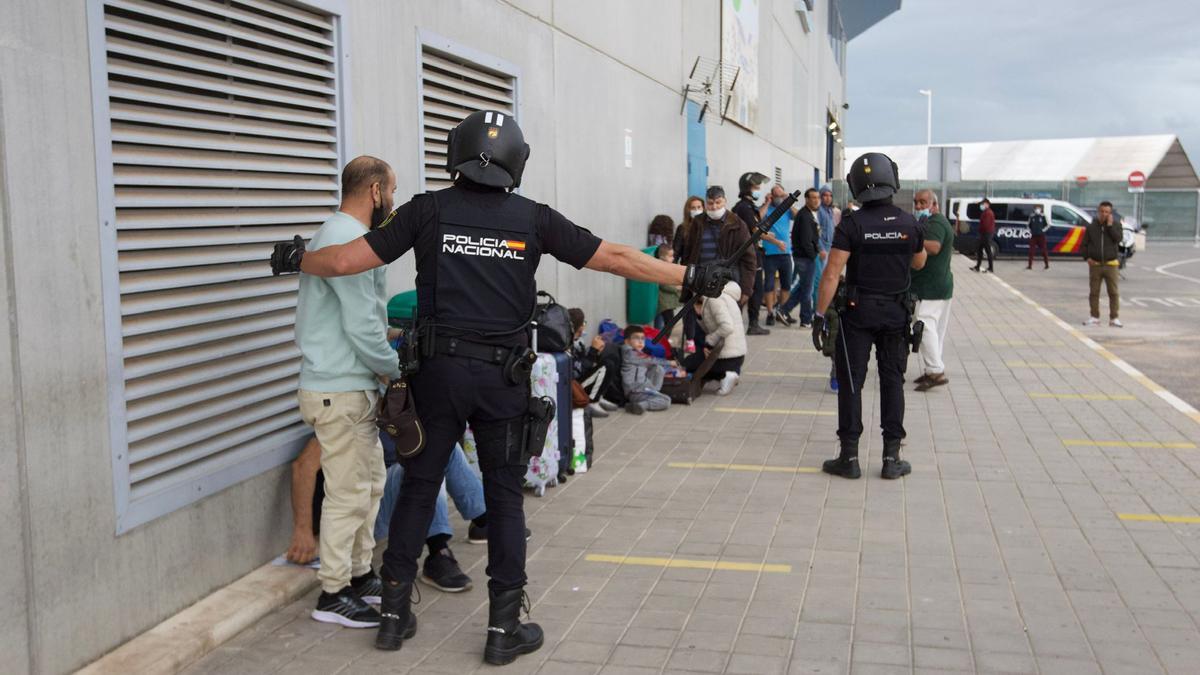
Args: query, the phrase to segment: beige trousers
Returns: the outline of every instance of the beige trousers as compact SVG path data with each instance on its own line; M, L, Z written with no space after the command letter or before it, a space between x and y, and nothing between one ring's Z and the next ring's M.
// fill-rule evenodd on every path
M350 584L351 577L362 575L370 569L375 543L373 529L386 479L382 447L375 424L376 406L380 395L375 391L323 392L300 390L298 395L301 417L313 427L321 447L321 468L324 475L325 496L321 510L319 541L320 568L318 578L324 591L333 594Z
M1089 264L1089 293L1090 315L1095 318L1100 318L1100 308L1099 304L1101 283L1103 282L1106 288L1109 302L1109 320L1119 318L1119 281L1120 271L1118 266L1102 264L1094 265Z

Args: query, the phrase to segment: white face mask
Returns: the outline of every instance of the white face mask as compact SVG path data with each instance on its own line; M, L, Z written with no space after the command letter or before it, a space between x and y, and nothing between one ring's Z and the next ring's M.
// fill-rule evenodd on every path
M694 218L704 212L704 208L697 208L689 211L689 216Z
M751 195L754 200L757 201L761 200L765 194L765 191L761 189L752 191Z
M706 210L705 212L708 217L713 220L722 220L726 212L726 210L723 206L722 208L714 210Z

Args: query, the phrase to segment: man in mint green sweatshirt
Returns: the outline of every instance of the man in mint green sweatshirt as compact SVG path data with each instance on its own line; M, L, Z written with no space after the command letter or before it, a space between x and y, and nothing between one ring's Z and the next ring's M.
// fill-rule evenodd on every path
M370 566L375 544L373 528L387 475L375 420L380 382L400 375L397 355L386 340L386 271L382 267L350 276L325 278L304 274L300 276L295 338L302 354L298 399L303 420L313 426L321 448L321 468L325 478L325 500L321 515L319 542L321 594L312 616L316 620L359 628L377 627L381 616L363 598L378 599L382 584ZM350 242L378 226L392 209L396 178L388 164L374 157L361 156L348 163L342 172L342 200L338 211L325 221L310 241L310 250Z

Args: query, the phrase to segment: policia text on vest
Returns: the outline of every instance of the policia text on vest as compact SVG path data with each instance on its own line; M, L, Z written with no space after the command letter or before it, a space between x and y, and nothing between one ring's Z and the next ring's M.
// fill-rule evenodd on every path
M452 187L416 197L394 210L381 226L358 239L305 254L303 240L277 244L272 259L272 270L328 276L354 274L389 263L412 249L416 258L418 361L410 381L417 412L428 438L423 453L406 461L401 496L392 518L382 572L384 584L376 648L395 651L417 631L410 600L420 554L451 451L469 423L476 439L488 516L489 621L482 658L489 663L501 665L540 648L544 639L539 625L519 621L524 596L526 548L522 485L529 451L531 417L546 418L546 410L535 411L528 378L513 377L511 356L528 348L531 316L536 304L535 272L543 253L569 264L647 282L685 286L692 293L716 297L734 274L721 264L682 266L664 262L630 247L605 242L552 209L510 191L518 187L530 150L516 121L501 112L485 111L469 114L448 136L447 170L456 182ZM380 180L395 185L390 168Z
M909 292L910 270L923 268L926 259L922 230L913 216L892 204L892 197L899 188L898 166L882 153L868 153L855 160L846 179L854 198L864 204L861 210L845 214L834 235L832 249L820 283L817 311L813 327L814 345L827 351L831 341L838 383L838 436L841 450L836 458L823 463L824 472L852 479L862 476L858 461L858 443L863 430L861 393L872 346L876 349L880 384L883 455L882 478L895 479L912 472L909 463L899 458L900 443L905 436L903 375L910 346L919 344L921 330L910 328L913 306ZM836 296L840 297L836 336L831 335L825 316ZM838 288L843 269L846 273L843 288Z

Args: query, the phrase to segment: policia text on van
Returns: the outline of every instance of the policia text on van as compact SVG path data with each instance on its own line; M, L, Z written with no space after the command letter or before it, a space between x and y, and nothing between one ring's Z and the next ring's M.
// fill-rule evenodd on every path
M530 455L530 428L545 418L531 394L528 378L515 377L509 364L522 361L528 353L529 327L536 300L535 272L543 253L570 264L648 282L685 286L690 292L717 298L733 273L721 265L676 266L627 246L607 243L550 208L511 192L519 186L529 149L515 120L497 111L471 113L449 134L447 169L456 182L451 188L417 196L394 211L381 227L349 243L324 247L305 256L303 241L276 245L273 270L329 276L354 274L389 263L410 250L415 250L419 367L410 379L418 415L428 436L424 452L406 461L400 501L392 518L382 572L384 584L377 648L394 651L417 630L409 600L420 554L452 448L469 423L475 434L489 520L488 565L490 608L484 660L502 665L543 645L542 629L535 624L521 624L519 614L525 601L525 529L522 482Z

